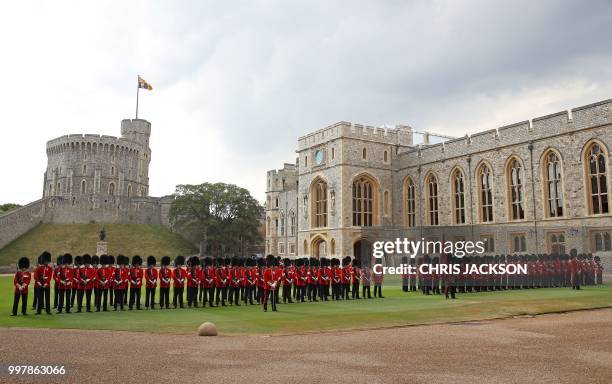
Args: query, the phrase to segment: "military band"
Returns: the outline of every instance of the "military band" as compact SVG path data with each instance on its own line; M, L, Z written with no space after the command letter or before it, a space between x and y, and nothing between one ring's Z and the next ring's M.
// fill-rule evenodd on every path
M14 300L12 315L17 315L20 304L22 314L27 314L28 288L32 282L36 297L36 313L51 312L50 291L54 284L54 305L59 313L70 313L76 304L77 312L91 312L92 302L96 312L108 311L108 304L116 310L123 310L127 298L129 309L141 309L141 288L145 285L145 309L156 309L156 291L159 286L159 309L170 309L170 287L173 292L173 308L184 308L184 294L189 307L256 305L262 305L264 311L278 311L278 303L310 302L382 298L383 275L379 268L363 267L359 259L343 258L313 258L283 259L269 255L265 258L218 258L191 256L186 261L184 256L176 256L172 267L170 256L163 256L158 270L155 256L148 256L144 270L141 257L137 255L130 259L122 254L115 257L110 255L92 256L86 254L74 257L67 253L58 257L55 267L50 266L51 254L45 252L37 259L38 263L33 273L29 273L30 261L24 257L19 260L14 278ZM462 293L552 287L570 287L578 291L582 286L602 284L603 267L599 257L588 254L579 254L574 249L569 255L505 255L457 258L450 255L435 257L422 256L407 262L417 270L401 276L404 292L420 291L425 295L444 295L452 300L456 293ZM481 275L474 273L451 275L432 273L422 274L419 267L423 264L458 264L462 266L485 264L518 264L528 266L526 275L505 274ZM374 285L373 296L369 290Z

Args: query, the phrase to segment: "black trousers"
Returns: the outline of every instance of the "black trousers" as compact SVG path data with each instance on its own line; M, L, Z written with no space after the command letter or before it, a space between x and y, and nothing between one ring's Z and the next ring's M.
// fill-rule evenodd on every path
M264 311L267 311L267 305L269 301L273 312L277 310L276 303L277 305L278 295L278 291L269 290L265 290L264 295Z
M220 301L221 301L222 305L225 306L225 302L227 298L227 287L217 287L216 290L216 294L215 301L217 306L218 306Z
M354 282L352 288L352 298L355 299L359 299L359 284L358 282Z
M197 298L198 294L198 287L193 287L187 286L187 303L188 307L192 306L197 307L198 302Z
M332 299L335 300L339 300L340 296L341 284L336 283L332 283Z
M86 309L89 313L91 310L91 298L92 290L83 290L79 289L77 292L78 297L77 299L78 307L78 311L79 313L82 309L82 305L83 297L85 297L86 307Z
M248 303L253 304L253 298L254 290L254 286L245 286L244 288L244 292L242 296L242 299L245 304L247 304Z
M212 287L206 288L204 288L204 296L202 301L204 306L207 301L209 305L211 307L215 306L214 305L214 299L215 287L210 286Z
M240 287L230 286L229 289L228 296L228 300L229 304L239 305Z
M140 309L141 289L141 288L136 287L132 287L130 288L129 309L132 309L135 303L137 309Z
M290 285L283 285L282 290L282 297L283 303L287 303L287 302L291 303L293 302L291 296L291 290L292 286Z
M73 307L74 307L74 303L76 299L77 295L77 288L73 286L70 298L71 300L70 306Z
M95 300L96 311L100 311L102 309L107 312L107 304L109 289L107 288L101 289L103 288L99 288L98 290L97 288L97 294Z
M38 295L37 312L39 315L44 307L47 313L50 313L51 306L50 305L50 287L46 287L46 288L41 287L37 289L39 290Z
M370 287L369 285L365 286L366 285L362 286L362 297L365 298L366 298L366 292L367 294L367 298L371 298L371 294Z
M71 289L66 289L64 290L60 290L60 292L58 300L58 313L61 313L64 308L64 303L65 305L66 313L70 313L71 303Z
M345 300L349 300L350 283L345 283L344 285L343 283L343 288L344 298Z
M109 289L109 299L110 297L109 305L112 306L114 305L114 289L110 288Z
M54 284L54 295L53 308L57 308L59 295L59 288L58 284Z
M160 287L160 308L162 309L165 307L167 310L169 307L169 294L170 288L168 287Z
M156 288L145 288L146 292L145 293L145 308L149 308L154 309L155 307L155 296Z
M317 295L318 285L316 284L308 284L307 288L308 290L308 300L311 301L317 301Z
M12 313L13 315L17 315L17 312L19 304L20 298L22 302L21 309L22 314L26 315L27 305L27 300L28 294L24 292L19 292L14 294L14 300L13 304Z
M380 285L375 285L374 288L374 296L375 298L378 297L382 298L382 286Z
M321 301L327 301L327 297L326 295L327 289L326 284L322 284L318 286L318 291L319 297Z
M183 298L184 287L173 287L173 304L174 308L178 308L178 307L182 308L184 307L184 303Z
M124 307L124 298L126 290L127 289L115 289L114 292L114 308L116 311L119 306L123 311Z
M33 298L32 309L35 310L37 309L38 305L39 288L36 285L36 283L34 283Z

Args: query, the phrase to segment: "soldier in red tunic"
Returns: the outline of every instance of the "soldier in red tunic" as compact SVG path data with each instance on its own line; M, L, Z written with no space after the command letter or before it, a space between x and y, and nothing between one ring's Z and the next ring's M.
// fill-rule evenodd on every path
M130 293L128 309L132 310L135 304L137 310L141 310L140 303L142 282L143 281L142 259L139 255L135 255L132 259L132 266L129 270Z
M41 255L41 265L37 267L34 275L35 279L35 286L38 291L38 297L37 310L36 314L41 314L42 309L44 308L47 314L51 315L50 292L50 285L52 278L52 268L48 265L51 260L51 254L45 251Z
M343 267L342 265L343 273L343 281L342 292L344 300L350 300L350 294L351 278L353 271L351 264L351 256L346 256L342 261Z
M372 280L371 269L367 266L363 266L361 269L360 277L362 288L362 298L365 299L370 299L372 298L371 293L370 286L371 288L371 278Z
M147 257L147 267L144 272L145 286L145 309L155 309L155 294L158 282L158 276L159 274L156 268L156 258L151 255Z
M207 301L210 307L214 307L214 303L215 281L215 270L213 266L213 261L211 257L206 257L204 261L205 266L202 272L202 283L204 288L203 305L205 306Z
M59 276L59 286L58 309L57 313L61 314L64 308L64 303L66 308L66 313L70 313L71 301L71 291L73 279L72 275L73 271L71 265L73 260L72 255L67 253L62 256L62 265Z
M14 291L14 299L12 311L12 316L16 316L18 311L19 301L21 300L22 304L21 307L21 311L23 315L27 315L27 305L28 289L30 282L31 278L31 274L28 270L30 266L30 262L28 258L23 257L18 260L18 269L15 274L13 283L15 288Z
M109 272L109 265L110 261L109 256L105 255L101 255L99 259L100 261L100 266L96 270L96 289L95 302L96 312L99 312L101 310L108 311L108 293L111 286L111 280Z
M385 298L382 294L382 287L384 275L383 276L382 270L378 271L377 270L373 270L374 296L373 294L374 298L378 297L381 298Z
M53 276L52 276L54 283L54 292L53 309L57 309L58 302L59 296L59 273L62 267L62 265L61 256L57 256L56 264L53 270Z
M91 255L85 254L82 259L83 261L83 265L80 269L79 274L79 285L77 302L78 304L77 309L77 313L80 313L82 310L82 305L83 297L85 297L86 303L86 308L87 312L91 312L91 295L94 284L95 278L95 273L94 269L91 264L92 260Z
M243 269L242 280L243 292L244 292L242 297L244 304L248 304L253 305L253 294L254 286L255 282L253 278L252 271L254 267L254 259L249 257L245 261L245 266Z
M173 284L173 306L175 309L179 307L184 308L183 298L184 288L186 273L183 267L185 260L184 256L178 255L174 261L175 267L172 274Z
M117 255L117 262L118 266L114 269L112 277L114 292L114 310L116 311L119 306L122 311L124 310L124 296L127 289L127 285L129 277L129 271L126 266L130 260L128 258L122 255Z
M170 265L170 256L163 256L161 260L161 267L159 272L160 288L160 309L169 309L169 298L170 284L172 277L172 273L168 266Z
M603 267L599 256L595 256L594 258L596 274L596 279L595 283L598 285L602 285L603 283Z
M267 303L270 299L272 311L277 311L276 305L276 301L277 297L275 293L277 291L279 282L277 279L279 277L275 268L276 260L273 255L268 255L266 260L267 262L267 267L265 268L263 273L264 287L263 310L267 312Z
M353 259L352 264L352 269L351 267L352 272L351 276L352 290L352 299L359 299L359 287L361 279L361 274L360 263L358 259Z
M256 295L258 304L263 304L264 290L264 283L263 274L265 263L265 261L262 257L257 260L257 266L255 269Z
M312 257L309 264L310 264L307 268L307 294L309 302L317 302L318 280L318 263L319 265L318 259Z
M197 307L198 299L198 288L200 284L199 278L199 267L200 261L198 256L191 256L187 261L187 269L186 273L187 285L187 304L189 308L193 307Z
M241 286L240 261L236 256L231 259L231 265L228 269L228 301L230 305L234 305L239 306L239 297Z
M228 277L228 273L224 258L217 258L216 261L215 277L216 291L216 295L215 300L216 306L219 306L221 302L221 306L226 306L227 293Z

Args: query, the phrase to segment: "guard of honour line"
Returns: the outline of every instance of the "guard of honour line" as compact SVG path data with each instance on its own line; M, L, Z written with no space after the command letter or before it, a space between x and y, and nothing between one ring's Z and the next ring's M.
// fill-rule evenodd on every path
M145 288L144 309L170 309L170 288L172 288L172 308L184 308L186 299L187 308L204 307L252 305L260 304L266 312L270 303L272 311L277 311L277 303L321 302L331 300L383 298L382 291L383 275L379 268L362 266L359 260L347 256L342 259L315 258L283 259L269 255L265 258L205 258L176 256L172 268L170 256L162 257L159 269L155 256L148 256L144 269L142 257L135 255L131 261L123 255L77 256L66 254L58 257L56 265L51 267L51 254L44 252L38 257L38 265L31 274L29 258L21 257L14 278L14 299L12 315L16 317L20 302L22 315L27 315L28 289L33 282L34 293L33 304L36 314L51 313L51 287L53 286L53 307L60 313L70 313L73 308L78 312L102 311L132 309L141 310L141 294L143 283ZM445 294L446 298L454 298L457 291L461 293L515 289L570 286L574 289L580 289L580 285L602 284L603 269L597 256L578 254L573 249L571 255L508 255L460 258L443 255L442 259L425 256L403 261L414 267L402 276L404 292L421 290L423 294ZM527 264L527 275L466 273L462 274L421 273L420 265L461 264L508 264ZM159 300L155 299L159 286ZM476 268L465 268L472 272ZM373 295L369 289L374 286Z

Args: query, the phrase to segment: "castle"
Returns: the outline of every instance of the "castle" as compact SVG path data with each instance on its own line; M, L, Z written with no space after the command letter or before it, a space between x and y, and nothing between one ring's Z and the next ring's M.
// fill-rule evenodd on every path
M41 199L0 216L0 248L29 230L41 222L66 223L132 223L169 225L168 216L173 197L150 197L148 172L151 155L149 144L151 125L148 121L140 119L126 119L121 122L121 137L87 134L70 134L48 141L46 147L48 161L43 181L43 191Z
M299 138L296 162L267 172L266 207L266 252L284 257L356 256L371 254L372 242L400 238L448 241L484 241L487 255L512 254L568 253L572 249L601 256L607 271L612 268L612 218L609 202L612 132L612 99L597 103L438 143L428 142L429 134L424 134L424 141L418 145L414 143L415 132L409 125L386 129L345 122L337 123Z

